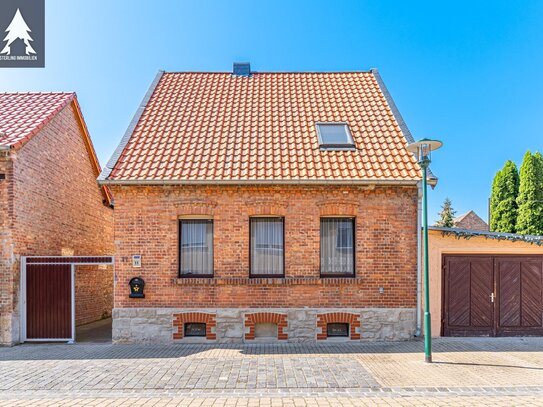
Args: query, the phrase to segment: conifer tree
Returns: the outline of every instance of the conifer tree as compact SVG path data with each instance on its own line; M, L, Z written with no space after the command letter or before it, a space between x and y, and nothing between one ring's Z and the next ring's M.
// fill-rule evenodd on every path
M490 231L513 233L516 231L516 224L518 213L518 209L517 200L519 188L519 177L518 170L514 162L508 160L502 169L496 173L493 181L490 204Z
M521 234L539 235L543 235L543 157L540 153L532 154L528 151L525 155L520 171L520 176L519 195L517 200L518 206L518 213L516 231Z
M444 202L441 207L442 209L440 213L439 212L440 219L436 222L436 226L443 227L447 227L449 228L454 227L454 222L453 222L456 211L452 207L452 203L449 198L445 198Z
M18 8L11 22L6 29L7 34L3 40L8 42L7 43L0 53L10 55L11 51L10 47L13 42L18 39L24 40L25 48L25 52L28 56L30 53L35 54L35 51L30 43L33 40L30 35L31 30L26 23L19 9Z

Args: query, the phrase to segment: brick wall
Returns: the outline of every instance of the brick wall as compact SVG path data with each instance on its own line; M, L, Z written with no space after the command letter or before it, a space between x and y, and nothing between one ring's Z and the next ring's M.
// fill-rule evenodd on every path
M73 106L70 104L58 114L36 135L21 148L11 154L14 175L8 181L13 183L13 228L11 232L11 242L2 245L13 245L13 251L16 256L16 262L7 266L12 277L11 292L6 303L2 302L3 313L10 314L13 310L18 315L19 291L19 255L90 255L113 254L112 210L103 205L103 196L96 182L96 177L87 152ZM111 311L111 302L97 309L95 299L78 294L80 298L86 298L87 304L77 304L83 309L92 310L92 317L85 317L85 321L99 319L103 313ZM110 300L112 288L111 278L99 279L92 277L101 287L101 292ZM78 278L82 278L83 273L78 273Z
M471 211L459 221L454 223L454 227L459 228L471 230L488 231L489 227L487 223L482 220L475 212Z
M251 307L408 307L416 307L416 189L411 187L303 186L242 186L114 186L113 191L116 203L115 216L116 272L115 307ZM356 279L319 279L320 217L325 215L356 216ZM201 215L214 217L214 280L178 279L178 217L187 215ZM279 215L285 217L285 279L249 279L249 215ZM133 276L142 276L145 281L145 299L130 299L128 283ZM142 268L132 268L131 255L142 254ZM379 287L383 287L385 292L379 293Z
M76 326L86 324L97 320L111 316L113 301L113 270L111 266L99 265L76 266L76 289L75 293L76 311Z
M14 289L12 272L14 261L11 224L13 207L9 198L13 194L12 181L12 167L11 162L7 157L0 156L0 174L4 175L6 179L0 180L0 344L12 341L11 338L13 291Z

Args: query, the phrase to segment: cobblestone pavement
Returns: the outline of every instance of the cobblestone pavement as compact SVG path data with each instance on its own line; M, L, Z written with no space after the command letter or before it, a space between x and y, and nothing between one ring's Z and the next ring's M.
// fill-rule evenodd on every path
M434 406L449 405L543 405L543 338L494 338L490 339L442 339L434 341L434 364L423 363L422 342L297 345L181 345L151 346L98 344L62 345L26 345L10 348L0 348L0 405L75 405L216 406L295 406L422 405Z

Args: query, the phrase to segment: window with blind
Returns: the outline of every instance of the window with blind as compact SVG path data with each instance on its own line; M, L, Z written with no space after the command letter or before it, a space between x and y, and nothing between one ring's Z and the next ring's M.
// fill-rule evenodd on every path
M251 276L258 276L281 277L284 275L284 223L283 218L250 218L250 272Z
M320 252L321 276L354 276L354 219L350 218L321 218L320 235Z
M213 277L213 221L208 219L201 220L193 219L184 219L179 221L180 241L179 245L180 255L180 276L185 277Z

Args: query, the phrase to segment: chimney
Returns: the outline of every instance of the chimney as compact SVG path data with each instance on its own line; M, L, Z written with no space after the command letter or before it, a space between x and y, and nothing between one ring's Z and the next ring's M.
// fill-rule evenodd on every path
M240 76L251 76L250 62L244 62L242 63L238 62L234 62L233 65L233 75Z

